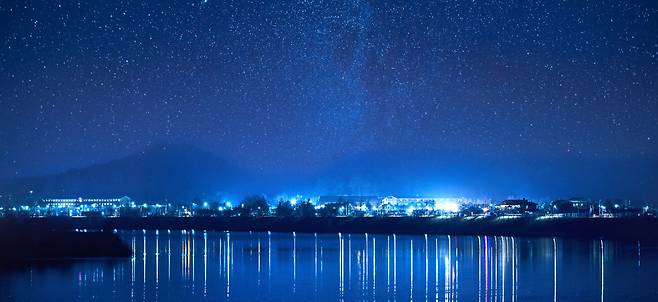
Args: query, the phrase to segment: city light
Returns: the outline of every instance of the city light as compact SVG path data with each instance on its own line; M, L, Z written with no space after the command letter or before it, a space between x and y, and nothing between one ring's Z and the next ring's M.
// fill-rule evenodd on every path
M449 218L490 218L510 219L524 217L532 217L541 219L570 217L611 218L624 217L655 216L655 211L647 206L634 208L630 206L630 202L614 203L578 199L570 200L557 200L540 204L526 199L509 199L498 202L457 198L429 197L400 197L388 196L384 197L342 196L333 199L324 197L302 198L300 194L288 200L288 212L280 211L276 203L263 199L267 206L261 203L252 207L246 202L241 202L238 207L233 207L232 202L227 200L221 205L211 201L204 201L199 206L194 202L182 202L174 206L164 206L160 203L140 202L138 207L129 197L98 199L73 198L67 199L44 199L40 202L32 205L23 204L9 208L0 208L0 216L17 215L37 217L54 216L87 217L118 217L122 216L141 217L168 216L174 217L215 216L275 216L280 215L303 216L396 217L403 216ZM309 200L308 204L299 200Z
M413 211L414 213L414 208L413 206L409 206L406 211L406 212L408 215L412 215Z
M460 209L460 205L456 203L450 202L437 202L434 207L434 210L438 211L451 212L458 212Z

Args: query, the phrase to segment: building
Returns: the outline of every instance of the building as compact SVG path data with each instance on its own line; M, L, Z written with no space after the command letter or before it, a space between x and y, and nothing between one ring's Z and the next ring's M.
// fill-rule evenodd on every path
M538 204L530 201L524 198L522 199L511 199L505 200L495 206L496 213L507 214L530 214L536 212L538 209Z
M628 201L623 203L621 202L610 205L605 206L601 206L601 217L613 218L636 217L641 216L649 210L647 209L638 208L630 206L630 201Z
M401 215L426 216L431 216L451 214L459 212L460 208L460 205L464 203L464 200L459 198L448 198L426 197L399 197L389 196L383 198L379 207L381 211L390 215Z
M117 209L123 206L128 206L132 204L132 201L129 197L125 196L121 198L84 198L80 197L75 199L69 198L48 198L42 200L40 208L49 215L64 216L112 216L118 213Z
M589 217L593 215L597 210L598 206L591 202L587 200L578 198L573 198L571 199L566 199L556 200L551 203L551 212L566 217Z
M45 206L50 207L65 207L90 206L111 206L115 205L117 206L131 202L129 197L117 198L84 198L80 197L75 199L43 199L42 202Z

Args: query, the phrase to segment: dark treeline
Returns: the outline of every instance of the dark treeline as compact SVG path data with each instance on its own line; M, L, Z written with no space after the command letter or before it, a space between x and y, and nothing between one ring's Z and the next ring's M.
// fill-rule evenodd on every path
M256 217L267 216L290 217L333 217L350 214L358 214L358 211L354 209L354 205L348 201L340 199L336 202L326 203L318 207L309 199L300 201L280 200L274 204L273 210L268 201L264 196L258 195L253 195L243 199L241 203L233 207L228 207L218 210L218 204L214 204L196 209L196 216L225 216Z

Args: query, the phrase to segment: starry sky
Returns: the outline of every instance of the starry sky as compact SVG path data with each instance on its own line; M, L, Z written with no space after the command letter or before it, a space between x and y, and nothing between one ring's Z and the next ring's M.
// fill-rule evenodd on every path
M557 178L564 169L572 180L583 172L577 162L601 168L595 172L632 176L638 168L655 167L658 148L658 1L314 1L100 1L7 1L0 4L0 177L6 178L55 173L120 158L160 143L186 143L207 150L245 169L286 176L320 174L364 158L374 158L372 166L402 167L417 158L429 164L412 164L409 179L417 172L427 178L451 179L454 187L469 187L469 179L488 163L521 168L515 177L524 179L523 172L553 168L546 178ZM628 196L658 197L647 182L623 190ZM441 175L441 163L449 162L453 176ZM614 185L614 179L601 179L597 188ZM546 189L541 194L561 194Z

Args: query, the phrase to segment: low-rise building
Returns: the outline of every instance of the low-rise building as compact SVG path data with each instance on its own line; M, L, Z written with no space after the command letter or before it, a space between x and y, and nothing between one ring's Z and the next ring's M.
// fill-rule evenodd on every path
M129 197L125 196L121 198L49 198L43 199L40 206L41 210L49 215L60 216L113 216L118 214L118 208L129 205L133 202Z
M538 204L524 198L522 199L511 199L505 200L495 206L496 212L502 214L532 214L538 210Z
M554 214L566 217L589 217L593 215L597 210L598 206L595 204L587 200L578 198L572 198L570 199L564 199L556 200L551 203L551 207L550 211Z

